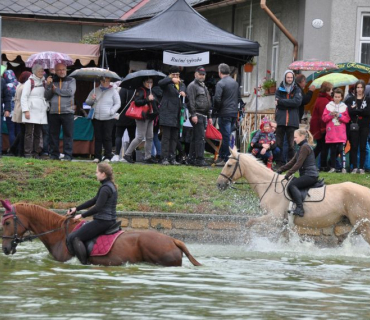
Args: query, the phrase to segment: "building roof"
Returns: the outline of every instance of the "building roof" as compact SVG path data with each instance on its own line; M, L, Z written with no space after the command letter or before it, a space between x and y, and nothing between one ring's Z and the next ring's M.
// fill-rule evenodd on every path
M18 16L28 15L40 17L67 18L73 18L95 20L119 20L125 13L129 11L141 2L143 0L16 0L0 0L0 14L9 16L13 15Z

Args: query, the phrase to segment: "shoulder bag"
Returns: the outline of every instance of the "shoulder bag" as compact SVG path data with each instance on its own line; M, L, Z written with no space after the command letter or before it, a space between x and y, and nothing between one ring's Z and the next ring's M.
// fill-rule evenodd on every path
M144 115L150 110L150 106L147 104L143 106L136 106L135 101L131 101L130 105L126 112L126 117L132 118L136 120L145 120ZM146 99L146 91L147 90L143 89L144 93L144 99Z

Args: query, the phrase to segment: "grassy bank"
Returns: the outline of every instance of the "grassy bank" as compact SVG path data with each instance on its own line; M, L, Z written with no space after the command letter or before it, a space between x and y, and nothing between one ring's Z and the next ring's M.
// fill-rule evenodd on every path
M215 182L222 168L200 168L185 166L171 166L131 164L118 163L113 165L116 181L119 187L119 193L118 210L127 211L200 213L227 214L245 214L251 212L255 214L258 210L258 200L247 185L239 186L243 191L229 189L223 192L218 191ZM2 157L0 161L0 199L8 198L13 202L27 202L37 204L49 208L67 209L95 196L99 184L96 180L95 175L96 164L81 162L65 162L34 160L19 158ZM327 184L351 181L370 187L370 175L332 174L324 173L320 175L325 178Z

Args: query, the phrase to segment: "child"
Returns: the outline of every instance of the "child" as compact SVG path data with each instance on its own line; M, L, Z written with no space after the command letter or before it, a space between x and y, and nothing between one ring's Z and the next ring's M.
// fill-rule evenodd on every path
M271 149L272 146L274 146L276 141L275 136L271 129L270 121L266 118L263 118L260 126L260 130L257 131L253 138L251 142L252 152L253 155L264 160L267 160L267 167L272 169L272 165L273 155Z
M330 167L329 173L335 172L335 163L337 155L341 154L343 158L343 147L347 140L346 131L346 125L350 120L346 105L342 101L344 95L342 89L338 88L334 92L334 101L332 101L327 104L323 114L322 119L326 124L326 136L325 140L328 145L330 149ZM343 166L342 172L346 174L346 170Z

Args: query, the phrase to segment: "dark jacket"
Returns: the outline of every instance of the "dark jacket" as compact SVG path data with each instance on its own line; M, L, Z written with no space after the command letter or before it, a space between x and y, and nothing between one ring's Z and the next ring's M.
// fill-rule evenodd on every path
M293 82L293 87L289 93L285 90L284 82L281 83L275 94L275 99L278 99L278 105L276 106L275 117L278 126L289 126L297 128L299 127L300 120L299 115L299 109L302 102L302 92L300 88Z
M53 81L51 84L46 86L44 96L46 100L50 101L50 114L65 114L74 113L74 97L76 89L76 80L73 78L68 76L61 78L54 74ZM53 91L53 85L56 87Z
M302 100L301 104L299 108L299 120L301 120L304 114L304 106L308 104L311 100L313 95L313 91L309 90L308 91L307 93L304 93L303 89L300 88L302 93Z
M92 199L82 204L77 207L77 211L88 208L94 205L94 207L82 214L83 218L93 215L94 220L116 220L116 209L118 194L116 189L113 183L109 180L105 179L106 180L101 181L101 186L98 191L96 196Z
M351 122L356 122L358 123L360 127L369 127L370 121L370 97L366 97L366 96L362 99L358 100L354 96L350 98L345 102L348 107L348 112L351 119ZM356 105L356 107L352 108L353 105Z
M1 104L4 104L4 109L3 111L1 107L1 114L3 117L3 112L7 111L11 112L11 103L12 97L10 92L7 88L6 82L5 79L1 78Z
M316 164L314 152L312 147L308 144L307 140L303 140L302 142L298 144L299 148L292 160L285 165L280 168L281 171L289 170L286 175L290 176L299 170L300 176L306 175L313 177L318 177L319 175L318 170Z
M159 123L161 126L176 127L180 127L180 113L182 106L182 101L183 97L179 97L179 92L181 91L186 92L186 86L182 83L180 83L180 90L177 90L171 78L167 77L161 80L160 80L158 84L163 91L162 99L160 104L159 117Z
M195 79L195 80L190 83L187 89L187 94L189 102L187 106L189 110L191 117L196 116L196 112L207 116L207 118L211 118L211 99L207 88L204 83L199 81Z
M230 76L226 76L221 79L216 85L215 93L214 98L214 113L216 113L218 117L237 117L238 113L238 103L240 96L239 84Z
M127 105L133 97L135 91L131 89L121 88L120 89L119 94L121 102L121 106L117 112L117 113L121 113L119 118L116 123L116 126L121 127L125 127L136 126L136 124L135 119L130 118L126 117L126 113L128 109L129 106ZM123 111L124 107L126 109Z
M141 106L150 105L150 111L143 115L144 119L153 120L155 119L159 112L158 105L158 99L155 95L151 90L144 87L140 87L142 88L137 89L134 100L135 101L135 105L140 107ZM154 97L154 100L150 101L147 97L151 94L151 92Z
M322 120L322 116L326 107L327 104L331 101L332 101L332 97L328 94L326 93L320 92L316 100L313 111L312 117L310 123L310 131L313 136L315 140L321 139L325 135L326 129L326 123Z

